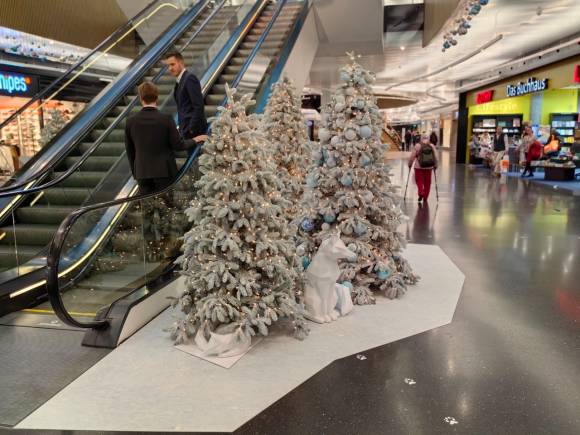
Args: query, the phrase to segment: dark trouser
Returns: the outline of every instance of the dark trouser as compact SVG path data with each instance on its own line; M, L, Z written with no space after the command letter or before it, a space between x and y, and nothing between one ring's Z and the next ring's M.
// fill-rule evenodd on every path
M523 174L521 175L524 176L528 171L530 175L531 177L534 173L534 168L535 167L531 166L531 161L526 161L526 162Z
M140 194L147 194L162 190L170 185L173 181L173 177L165 177L161 178L139 179L137 181L140 190Z

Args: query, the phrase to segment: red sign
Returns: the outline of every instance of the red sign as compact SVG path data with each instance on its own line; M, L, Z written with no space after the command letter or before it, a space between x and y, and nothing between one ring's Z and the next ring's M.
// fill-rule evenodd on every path
M580 83L580 65L576 65L575 69L574 78L574 82L576 83Z
M492 101L494 91L492 90L489 90L478 93L476 96L476 104L481 104L486 103Z

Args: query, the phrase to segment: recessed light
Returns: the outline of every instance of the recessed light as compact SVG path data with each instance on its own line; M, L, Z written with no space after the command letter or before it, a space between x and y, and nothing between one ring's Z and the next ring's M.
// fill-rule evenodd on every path
M400 50L403 51L404 51L406 47L404 46L400 46Z

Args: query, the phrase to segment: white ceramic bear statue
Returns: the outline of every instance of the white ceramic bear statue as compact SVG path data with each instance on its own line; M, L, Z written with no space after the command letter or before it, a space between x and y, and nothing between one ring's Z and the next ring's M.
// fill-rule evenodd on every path
M341 258L354 259L357 255L348 249L338 235L333 235L321 243L318 251L306 271L305 306L307 311L306 318L318 323L330 322L337 319L339 315L346 315L352 308L352 303L350 297L350 292L348 288L336 283L341 273L337 262Z

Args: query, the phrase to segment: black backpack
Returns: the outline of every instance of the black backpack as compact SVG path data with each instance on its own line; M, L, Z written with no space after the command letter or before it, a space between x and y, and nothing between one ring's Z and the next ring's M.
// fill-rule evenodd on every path
M429 168L434 167L435 163L435 158L433 150L430 144L422 144L420 151L417 157L417 159L421 168Z

